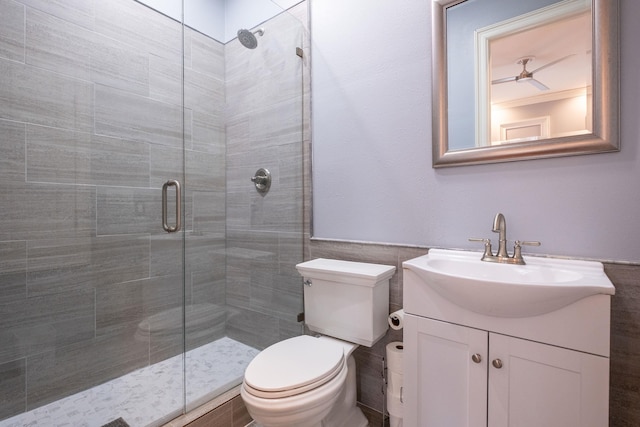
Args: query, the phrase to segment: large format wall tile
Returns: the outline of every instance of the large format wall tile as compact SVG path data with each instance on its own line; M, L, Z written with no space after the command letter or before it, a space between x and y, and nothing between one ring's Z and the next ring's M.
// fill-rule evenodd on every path
M62 128L89 131L93 130L93 84L79 80L49 72L39 68L5 60L0 60L0 73L3 77L0 82L0 118Z
M91 31L43 12L29 8L27 8L26 23L26 63L47 70L84 80L90 80L91 72L91 61L94 44L95 33Z
M27 10L26 27L26 63L58 73L147 96L149 92L149 58L146 52L141 52L135 48L99 34L67 21L30 8Z
M93 29L94 11L94 0L15 0L32 8L49 14L64 20L89 29Z
M28 241L28 264L27 285L28 295L32 296L63 292L76 289L93 289L97 287L148 277L149 251L149 237L145 235L114 235L92 238L40 240Z
M24 48L25 30L24 26L25 16L25 9L23 5L12 0L0 0L0 9L3 13L0 16L0 57L20 62L24 62Z
M26 359L20 359L18 360L0 364L0 420L20 413L24 411L26 407Z
M281 270L279 260L291 254L289 247L280 245L281 237L278 233L251 231L229 231L227 238L227 289L226 296L228 304L278 319L294 322L298 313L302 311L302 281L295 269ZM264 346L267 339L275 339L271 343L276 342L280 335L279 326L274 332L257 343L249 340L250 345ZM243 329L242 322L253 318L245 315L234 319L234 329ZM301 258L301 242L299 242L300 252L287 262L292 263L299 262Z
M3 200L0 204L0 241L19 240L25 240L27 236L23 224L26 218L21 216L23 212L18 208L26 204L26 185L23 183L19 184L8 181L4 187L0 187L0 200Z
M231 153L245 153L257 149L271 149L276 146L294 143L302 143L302 132L301 117L302 103L298 100L289 100L261 108L256 111L229 116L227 120L227 137L228 147Z
M96 46L92 51L91 59L92 81L99 84L141 95L148 96L150 91L150 62L149 55L125 44L115 42L108 37L96 37L95 42Z
M219 191L225 189L225 159L223 155L212 153L206 153L186 150L186 183L192 191Z
M27 380L27 410L32 409L93 386L105 382L148 364L149 359L148 348L144 343L137 342L131 334L122 334L113 336L99 337L35 355L28 358L29 374Z
M215 256L211 264L211 268L207 271L192 273L190 282L191 290L191 300L186 302L189 304L196 304L200 302L206 302L222 306L225 306L225 279L226 273L224 252Z
M5 184L14 182L21 183L25 182L25 124L0 120L0 151L2 154L0 157L0 180Z
M224 45L221 43L199 32L186 27L185 30L185 45L190 47L190 51L188 67L197 72L210 75L224 82L225 74L225 66Z
M184 243L181 235L163 233L151 236L150 245L150 258L149 273L151 277L170 275L183 268L183 257Z
M168 61L164 58L153 54L149 54L149 96L153 99L176 105L182 104L182 64L178 62L174 62Z
M210 75L189 69L185 69L185 107L195 111L213 114L222 110L224 106L224 81Z
M186 173L184 185L187 191L224 191L225 185L225 160L223 155L213 153L179 149L170 147L156 145L151 147L151 182L152 186L161 185L169 178L182 179L182 157L184 156L186 164Z
M263 349L276 342L280 341L279 327L279 323L277 318L251 310L233 307L229 311L227 322L226 330L229 337L252 346L253 348Z
M206 233L224 240L226 228L225 218L226 208L226 200L224 188L214 191L192 191L192 213L193 217L192 230L198 233Z
M41 182L139 187L149 187L149 144L71 131L39 126L27 126L27 181Z
M222 112L213 115L195 111L192 115L192 121L191 125L192 131L192 150L200 152L207 152L219 155L223 158L226 153L225 129L224 116Z
M225 252L225 241L218 236L205 233L196 233L192 232L185 235L185 267L188 273L209 271L212 267L211 264L214 258Z
M28 200L21 217L30 219L24 223L29 238L46 238L56 236L65 237L95 234L95 202L96 198L95 188L91 187L56 185L40 184L28 184L27 189Z
M26 274L23 270L22 272L14 272L0 273L0 305L6 303L24 303L24 297L26 294ZM4 245L1 242L0 246Z
M121 187L97 187L97 234L101 235L120 234L132 234L143 233L160 234L164 233L162 226L162 208L161 189Z
M26 241L11 241L9 242L0 242L0 303L22 302L26 296L26 271L27 267L26 246Z
M96 85L95 133L116 137L170 146L177 148L182 148L183 128L182 124L183 114L181 106L168 104L128 92Z
M178 63L182 62L182 32L180 23L168 17L153 11L140 3L129 0L112 0L108 1L95 1L95 28L97 32L135 47L139 51L151 53Z
M59 185L30 183L22 186L6 186L0 190L0 198L3 202L0 206L0 240L19 240L45 238L90 236L95 235L95 220L96 196L94 187L86 186Z
M168 310L181 307L183 298L182 279L180 273L169 276L147 278L99 287L96 296L96 332L98 336L129 332L137 335L137 339L149 343L148 329L140 330L144 323L149 317ZM176 331L180 328L182 322L178 315L173 321L174 326L164 325Z
M95 309L94 302L95 294L94 290L84 291L79 290L40 297L24 298L20 303L16 302L0 305L0 324L4 325L0 331L0 340L3 344L0 348L0 363L6 362L53 349L57 347L93 338L95 334Z
M302 231L302 208L299 203L299 195L302 189L286 189L275 187L265 196L258 194L249 194L245 191L230 191L227 200L227 216L228 228L235 229L247 229L284 232L291 231Z

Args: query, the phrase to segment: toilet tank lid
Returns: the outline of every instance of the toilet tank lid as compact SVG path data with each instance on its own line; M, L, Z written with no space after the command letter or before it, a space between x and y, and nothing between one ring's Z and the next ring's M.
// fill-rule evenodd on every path
M381 280L389 279L394 273L396 268L393 266L369 263L347 261L341 260L319 258L297 264L296 267L302 276L308 278L328 278L335 276L336 279L340 277L348 277L361 279L365 279L374 283Z

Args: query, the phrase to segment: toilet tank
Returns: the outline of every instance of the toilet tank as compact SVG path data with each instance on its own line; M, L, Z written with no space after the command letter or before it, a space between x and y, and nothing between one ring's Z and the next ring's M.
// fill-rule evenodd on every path
M385 334L388 328L389 280L395 271L394 266L336 260L319 258L296 265L297 270L305 278L304 295L305 323L311 331L370 347Z

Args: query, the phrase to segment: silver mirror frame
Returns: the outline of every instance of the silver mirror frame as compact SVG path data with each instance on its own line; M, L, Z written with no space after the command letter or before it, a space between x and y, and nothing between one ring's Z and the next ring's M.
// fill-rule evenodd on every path
M541 141L530 141L487 147L481 147L449 151L448 146L448 120L446 18L446 9L466 0L432 0L432 116L433 168L504 162L620 151L619 132L619 44L618 23L619 9L618 0L592 0L593 74L593 132L589 134L546 139Z

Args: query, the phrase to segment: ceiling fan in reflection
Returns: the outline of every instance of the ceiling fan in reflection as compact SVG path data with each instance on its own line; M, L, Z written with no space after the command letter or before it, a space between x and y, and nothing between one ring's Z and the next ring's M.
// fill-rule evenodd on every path
M522 65L522 70L518 75L494 80L490 83L495 84L500 84L514 81L518 83L528 82L541 91L545 91L550 89L549 87L534 78L534 73L556 64L569 58L576 54L570 54L546 64L531 71L527 71L527 64L534 60L533 56L522 57L515 63Z

